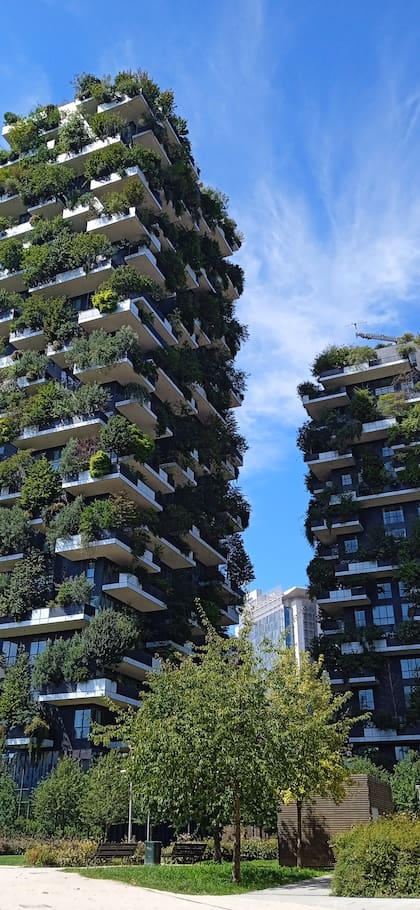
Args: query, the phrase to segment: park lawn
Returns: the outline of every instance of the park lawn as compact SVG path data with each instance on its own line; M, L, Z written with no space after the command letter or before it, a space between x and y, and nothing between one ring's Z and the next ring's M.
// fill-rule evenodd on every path
M276 860L255 860L241 862L241 882L238 886L232 882L232 865L227 862L216 864L212 862L203 862L192 865L175 865L169 864L157 866L112 866L65 870L76 871L86 877L96 879L110 879L137 886L178 893L209 895L219 895L249 892L288 884L324 874L322 870L300 869L279 866Z
M23 854L18 855L0 855L0 866L13 866L24 865L25 861L25 858Z

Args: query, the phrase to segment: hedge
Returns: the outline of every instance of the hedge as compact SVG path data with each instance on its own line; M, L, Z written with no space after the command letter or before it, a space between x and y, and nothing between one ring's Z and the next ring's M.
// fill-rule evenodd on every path
M332 844L336 862L333 877L333 893L338 896L355 897L420 897L420 819L406 814L398 814L391 817L382 817L369 823L355 826L349 831L335 837Z

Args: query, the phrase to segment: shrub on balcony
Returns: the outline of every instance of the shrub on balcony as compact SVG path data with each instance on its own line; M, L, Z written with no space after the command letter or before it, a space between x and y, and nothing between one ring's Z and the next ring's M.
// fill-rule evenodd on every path
M116 612L113 608L101 610L91 621L89 626L83 634L86 641L86 654L90 665L95 665L95 671L99 672L108 667L115 667L129 651L133 650L139 644L139 629L131 618L122 612Z
M13 362L10 368L10 375L15 378L24 377L30 381L42 378L45 374L48 363L48 358L44 354L32 350L28 350L23 352L21 357Z
M93 307L98 309L101 314L113 313L116 310L118 302L118 294L109 287L102 287L93 294L91 301Z
M121 133L125 126L125 122L121 114L117 111L108 111L106 112L98 112L92 115L89 119L89 125L91 129L96 137L103 140L110 136L114 137Z
M420 403L412 405L407 413L396 426L391 428L388 434L388 443L391 445L401 440L407 444L417 441L420 435Z
M123 95L127 95L132 98L142 93L141 81L137 75L131 71L121 71L115 76L114 85L115 90Z
M62 450L59 463L60 473L62 477L76 475L83 471L88 469L91 455L97 451L97 439L77 439L73 437L66 444Z
M23 450L15 453L0 463L0 488L7 487L11 490L19 490L33 461L32 454L28 451Z
M38 162L35 164L28 162L27 166L21 171L17 184L17 189L21 193L24 204L28 206L34 206L39 203L55 197L61 197L67 193L74 178L74 176L65 165L55 164L47 162Z
M79 113L74 113L69 115L60 128L58 137L57 146L60 152L69 153L78 153L85 146L89 144L92 140L87 124L83 117Z
M307 568L307 572L309 581L308 593L311 598L317 599L330 590L334 589L336 585L334 567L334 562L315 556L310 562Z
M374 421L378 419L377 405L375 396L367 389L361 388L355 388L351 401L350 410L353 418L361 422L362 423Z
M6 111L3 116L4 124L10 126L18 122L21 118L19 115L13 112L9 111Z
M104 211L106 215L121 214L128 214L130 207L139 209L144 201L144 190L142 184L137 180L133 178L126 183L123 191L110 194L104 199L103 204ZM149 239L145 237L144 243Z
M50 462L45 457L41 457L35 461L28 470L21 492L21 503L22 507L32 513L52 503L57 501L61 494L61 480L59 475Z
M306 381L299 384L297 388L297 393L301 399L305 396L309 396L309 398L314 399L322 395L322 389L311 381Z
M227 547L227 568L229 577L232 587L236 589L245 586L251 582L255 576L252 564L245 550L242 539L241 534L233 534L228 538Z
M22 426L36 426L54 420L57 414L58 402L63 399L65 392L63 388L59 383L52 381L48 381L37 390L35 394L31 396L24 402L20 416Z
M13 151L20 155L33 150L38 145L39 139L39 131L36 123L32 118L28 117L23 119L17 120L11 127L8 133L8 142Z
M117 143L92 153L87 160L84 171L85 178L88 180L99 180L107 177L113 173L123 176L128 165L128 151L126 147Z
M94 382L92 383L86 383L70 395L70 404L72 416L90 416L102 411L106 411L109 406L109 391L98 383Z
M31 530L26 516L22 509L17 504L10 508L0 507L0 554L2 556L19 552L27 548L30 540Z
M101 80L95 75L88 73L82 73L76 75L73 80L73 85L75 89L75 95L76 99L83 100L92 97L92 89L96 86L100 84Z
M317 376L323 373L340 367L344 367L353 364L357 364L365 362L376 358L376 353L374 348L367 346L346 346L338 347L334 345L330 345L320 354L315 359L311 369L312 375Z
M112 469L111 459L107 453L101 450L100 450L91 456L89 464L89 471L92 478L100 478L110 473Z
M146 462L152 458L154 451L154 441L146 434L124 417L119 415L114 415L108 422L106 426L101 429L99 438L102 450L118 457L133 455L140 464Z
M396 630L396 637L404 644L409 644L420 643L420 621L416 621L414 618L400 623Z
M48 343L53 344L56 349L68 343L74 337L78 334L78 327L77 316L66 299L62 297L48 299L48 308L46 314L44 315L42 327Z
M19 311L19 310L23 305L24 302L22 297L17 293L8 291L4 289L0 289L0 316L3 316L15 310Z
M58 587L55 599L57 605L63 607L70 606L73 604L88 604L90 603L94 587L93 583L83 573L67 579L61 583Z
M24 251L23 262L25 273L25 280L29 287L35 286L55 278L58 273L78 268L88 271L102 259L109 257L112 252L112 247L105 235L80 233L74 234L67 230L52 240L50 244L41 246L31 246Z
M0 243L0 262L2 269L12 272L20 270L22 266L23 256L23 250L21 242L16 238L12 237L6 240L5 240Z
M186 279L184 267L184 263L179 253L173 250L160 251L157 256L158 266L165 276L165 281L168 291L173 292L180 288L186 287Z
M8 729L26 724L36 713L36 706L32 697L29 658L27 653L21 652L18 656L15 663L8 668L0 695L0 717Z
M20 333L26 329L30 329L35 331L41 329L48 309L49 302L36 297L30 297L24 301L19 314L13 321L12 326L13 331Z
M24 558L14 567L10 573L4 573L1 577L0 600L0 614L12 617L14 621L19 621L31 610L44 606L50 590L50 586L45 555L38 550L31 549Z
M149 294L157 300L162 295L162 291L156 283L147 276L138 274L131 266L120 266L115 269L109 279L100 287L109 287L118 294L118 300L122 300L141 296L144 294Z
M374 452L370 451L365 451L361 457L361 482L367 493L377 493L383 491L384 487L388 486L391 481L391 477L384 466L381 457Z
M19 431L19 425L17 419L14 417L5 416L0 418L0 444L5 445L10 444L18 433Z
M56 513L47 530L47 539L51 549L54 550L55 544L58 538L67 539L72 536L79 533L80 521L84 506L84 502L82 497L78 496L73 501L62 506Z
M403 470L400 475L400 479L402 484L408 487L415 488L420 486L420 469L419 464L420 450L420 446L417 446L408 452L400 453L398 455L398 462L403 466Z

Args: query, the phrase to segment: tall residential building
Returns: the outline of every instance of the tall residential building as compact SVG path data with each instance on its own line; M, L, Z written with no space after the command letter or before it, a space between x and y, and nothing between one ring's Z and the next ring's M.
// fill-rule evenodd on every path
M307 535L316 553L308 568L311 593L316 596L323 615L319 651L323 653L333 686L338 690L351 690L354 713L370 712L370 719L353 728L351 739L355 751L375 750L387 762L402 758L409 748L419 749L420 741L420 448L420 358L419 339L409 335L388 346L328 348L314 361L313 372L319 383L305 382L298 388L310 419L301 428L298 442L310 472L306 482L311 494L306 525Z
M76 80L76 97L70 104L41 106L24 118L7 112L3 134L12 151L0 150L0 412L0 649L5 677L0 683L0 713L10 763L20 784L28 789L67 751L89 762L94 750L89 737L92 721L110 722L109 700L119 707L139 705L139 691L158 654L185 649L203 634L196 602L221 629L235 623L250 569L240 536L248 521L248 506L235 485L244 447L232 410L241 404L245 376L233 365L245 332L235 315L235 302L242 290L243 270L229 259L241 244L235 223L228 215L225 197L200 182L184 121L175 114L172 92L162 92L146 73L120 72L113 83L85 74Z
M294 586L283 593L280 587L264 594L260 589L252 590L247 596L246 602L247 608L247 615L251 619L250 639L258 649L266 639L276 645L282 643L289 647L293 647L298 657L300 651L308 650L312 641L318 635L317 608L316 602L310 599L306 588Z

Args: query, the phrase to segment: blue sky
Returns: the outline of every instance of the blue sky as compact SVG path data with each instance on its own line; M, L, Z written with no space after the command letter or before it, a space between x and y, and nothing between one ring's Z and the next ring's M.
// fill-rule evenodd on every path
M240 484L252 502L253 516L245 539L256 569L256 583L263 588L304 583L309 552L302 530L307 498L300 455L295 447L296 428L305 416L295 393L296 384L307 377L312 356L329 342L352 340L351 322L365 322L364 330L395 332L418 328L418 290L420 278L420 7L417 0L211 0L163 0L128 2L124 0L20 0L20 4L3 3L0 72L0 110L26 111L37 102L69 100L73 74L86 70L103 74L129 67L147 69L162 87L174 88L179 112L188 119L193 146L204 180L229 194L232 212L247 239L238 258L247 273L246 291L239 306L240 317L249 325L251 337L241 356L241 365L251 375L240 424L251 443Z

